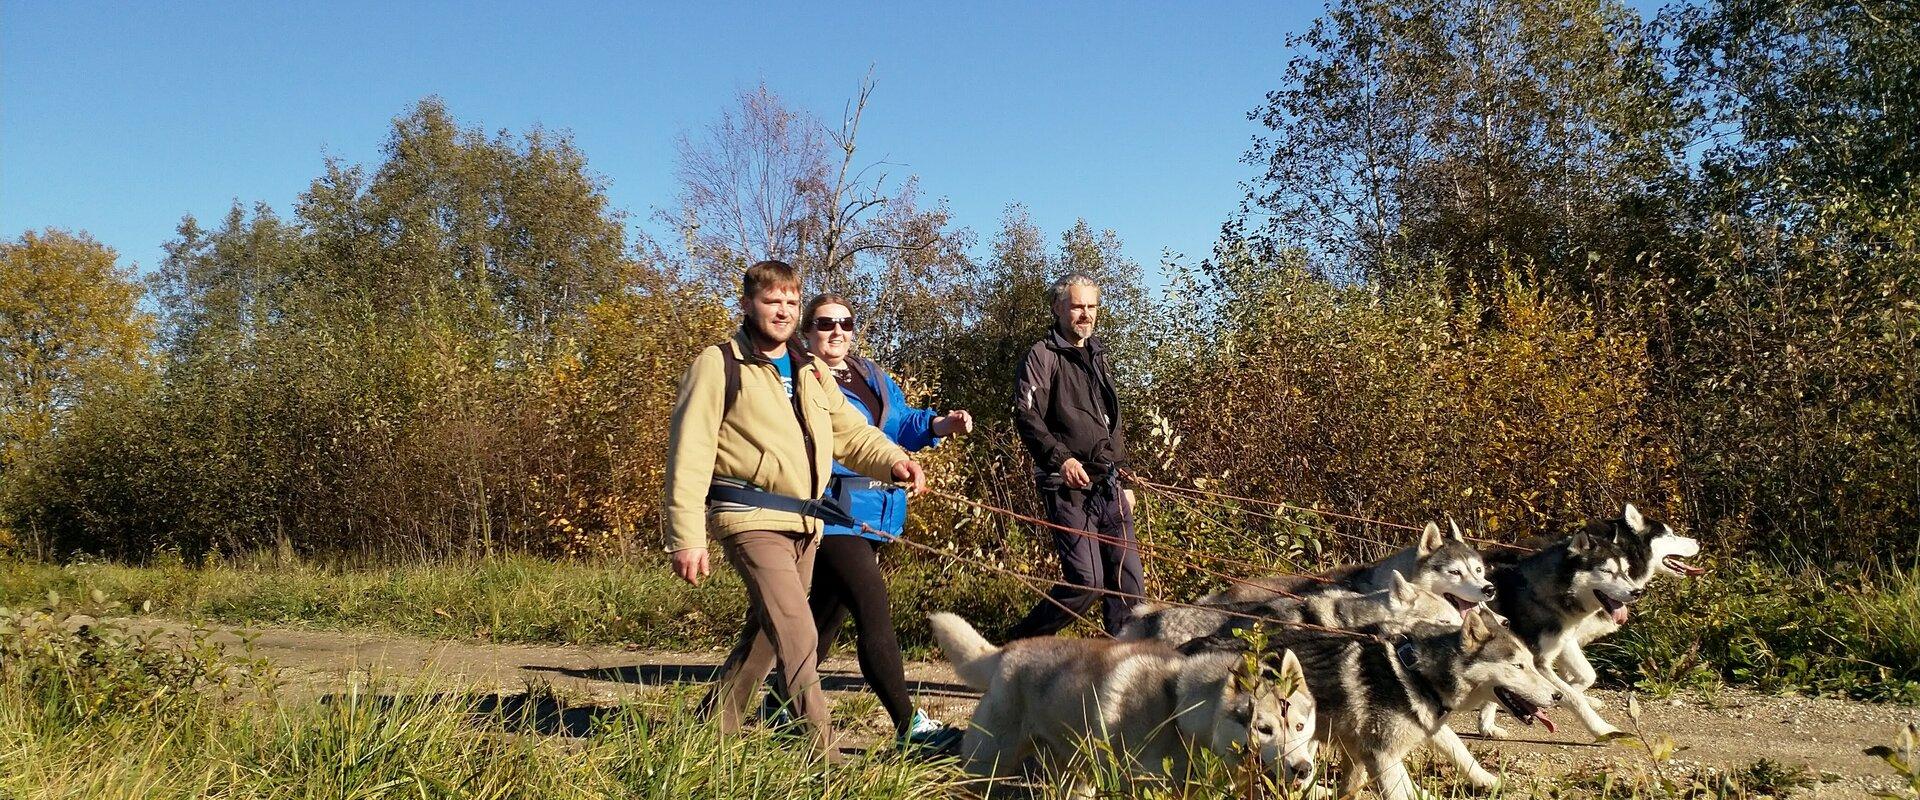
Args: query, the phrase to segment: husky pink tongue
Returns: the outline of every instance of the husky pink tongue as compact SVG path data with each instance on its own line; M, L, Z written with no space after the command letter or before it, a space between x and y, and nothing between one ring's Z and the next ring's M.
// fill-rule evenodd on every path
M1535 711L1533 719L1543 725L1549 733L1553 733L1557 732L1557 728L1551 719L1548 717L1545 709Z
M1624 605L1620 605L1611 610L1611 620L1617 625L1624 625L1628 620L1630 611L1628 606Z

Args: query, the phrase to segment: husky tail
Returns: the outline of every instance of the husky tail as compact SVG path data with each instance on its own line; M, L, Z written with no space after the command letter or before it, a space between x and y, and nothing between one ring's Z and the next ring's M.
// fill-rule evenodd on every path
M983 691L988 689L998 669L1002 650L989 642L961 617L948 613L936 613L929 616L930 626L940 648L961 680L972 689Z

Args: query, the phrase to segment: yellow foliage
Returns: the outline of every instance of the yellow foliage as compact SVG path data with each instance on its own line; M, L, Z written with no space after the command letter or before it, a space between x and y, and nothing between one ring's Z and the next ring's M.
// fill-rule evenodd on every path
M0 365L0 450L0 474L19 460L22 450L51 431L60 415L90 391L120 385L145 371L153 330L152 318L136 308L143 291L130 270L116 266L117 253L86 235L51 229L23 233L17 241L0 242Z
M1666 486L1675 467L1671 449L1662 445L1646 402L1649 364L1642 335L1602 328L1580 302L1513 278L1490 307L1449 303L1437 293L1379 297L1360 287L1339 288L1296 272L1268 275L1267 297L1243 300L1268 306L1225 342L1184 353L1185 363L1157 370L1169 378L1160 394L1183 441L1167 463L1176 482L1218 477L1228 491L1405 523L1453 517L1504 537L1521 538L1586 518L1614 513L1628 500L1659 514L1673 511Z

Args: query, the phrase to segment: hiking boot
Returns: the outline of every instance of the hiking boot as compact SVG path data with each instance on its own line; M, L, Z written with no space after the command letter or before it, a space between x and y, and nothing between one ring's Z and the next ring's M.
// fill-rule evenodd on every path
M930 717L921 709L916 709L907 731L898 737L897 744L901 750L930 754L942 754L956 751L964 735L964 729L938 722Z

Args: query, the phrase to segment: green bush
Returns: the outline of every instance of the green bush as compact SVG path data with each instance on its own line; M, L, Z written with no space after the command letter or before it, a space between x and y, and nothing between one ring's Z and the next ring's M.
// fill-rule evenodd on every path
M1644 605L1643 618L1587 649L1604 673L1628 684L1658 690L1726 684L1752 687L1767 691L1797 691L1903 703L1920 702L1920 571L1897 572L1875 581L1810 570L1790 572L1756 563L1722 563L1711 575L1680 584L1665 582Z

